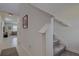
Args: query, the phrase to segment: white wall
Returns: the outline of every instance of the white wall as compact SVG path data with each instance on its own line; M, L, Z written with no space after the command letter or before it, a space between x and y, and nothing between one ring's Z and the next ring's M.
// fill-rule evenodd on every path
M79 53L79 4L75 5L73 5L66 8L62 11L55 14L57 17L57 19L63 20L64 21L69 24L70 24L70 27L65 27L60 24L56 22L54 22L54 32L59 38L63 43L64 44L66 45L67 49L74 52Z
M19 26L19 32L18 37L19 41L18 44L24 48L25 49L26 49L25 53L27 50L29 54L32 55L42 55L42 36L38 31L46 24L51 22L51 16L46 13L45 13L34 7L30 5L26 4L22 4L18 7L20 8L19 11L20 12L19 14L20 18L19 23L20 28ZM27 14L29 18L28 19L28 29L23 29L22 24L22 17L26 14Z
M33 3L30 5L33 5L38 8L52 15L53 15L57 16L55 14L62 11L66 8L70 6L77 5L79 4L75 4L71 3L73 4L69 3Z
M0 15L0 40L4 39L3 38L3 36L2 33L3 35L2 29L3 31L2 26L2 19Z

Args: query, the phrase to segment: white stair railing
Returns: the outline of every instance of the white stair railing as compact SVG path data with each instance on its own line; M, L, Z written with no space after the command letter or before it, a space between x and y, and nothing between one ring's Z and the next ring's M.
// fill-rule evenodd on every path
M62 25L66 27L70 27L71 26L64 21L60 20L59 20L55 18L54 17L54 21L55 21Z

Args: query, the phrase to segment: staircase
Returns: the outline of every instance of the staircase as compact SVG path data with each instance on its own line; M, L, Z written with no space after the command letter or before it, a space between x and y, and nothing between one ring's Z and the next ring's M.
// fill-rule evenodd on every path
M53 48L54 56L58 56L62 54L63 53L65 49L65 45L61 44L59 40L55 37L55 36L54 34L53 46Z

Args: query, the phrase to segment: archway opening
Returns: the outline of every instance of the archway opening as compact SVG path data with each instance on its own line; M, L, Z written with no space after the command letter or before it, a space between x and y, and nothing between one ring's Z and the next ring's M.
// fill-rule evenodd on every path
M0 12L1 19L1 23L2 35L2 41L5 46L6 44L6 48L15 47L17 47L17 40L19 39L17 39L18 25L18 16L15 15L9 12ZM4 48L5 48L5 47L4 46Z

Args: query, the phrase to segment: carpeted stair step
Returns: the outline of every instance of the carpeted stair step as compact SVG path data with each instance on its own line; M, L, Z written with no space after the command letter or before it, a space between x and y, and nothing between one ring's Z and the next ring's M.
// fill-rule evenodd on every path
M53 53L54 51L54 56L58 56L61 55L61 52L62 54L65 49L65 46L62 44L60 44L52 47L54 47Z
M55 39L54 41L53 39L53 44L54 46L59 45L60 41L59 43L59 40Z

